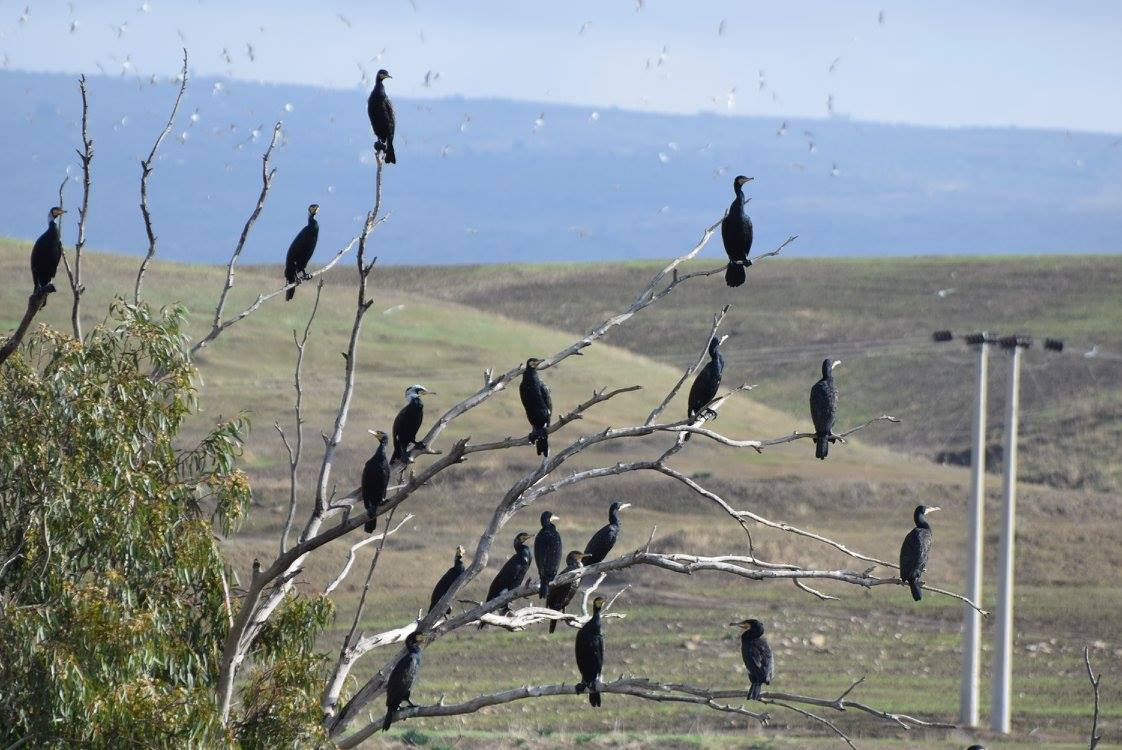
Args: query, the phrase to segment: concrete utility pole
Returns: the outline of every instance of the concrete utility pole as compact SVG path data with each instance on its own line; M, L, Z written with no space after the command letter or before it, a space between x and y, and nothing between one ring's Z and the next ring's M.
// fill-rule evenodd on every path
M1000 338L1000 344L1011 356L1006 398L1003 493L1003 502L999 560L999 585L994 640L995 659L991 716L991 729L1004 735L1011 731L1010 699L1012 678L1013 614L1017 454L1021 351L1031 346L1032 340L1029 336L1018 335Z
M966 335L967 344L977 347L978 355L976 386L973 416L971 463L971 491L967 513L968 531L967 564L965 579L967 586L966 596L973 602L980 603L982 599L984 554L983 550L984 530L986 451L985 447L986 435L988 369L989 346L998 340L995 334L981 332ZM964 604L964 647L961 680L959 721L963 726L977 727L979 719L979 695L981 616L977 609Z

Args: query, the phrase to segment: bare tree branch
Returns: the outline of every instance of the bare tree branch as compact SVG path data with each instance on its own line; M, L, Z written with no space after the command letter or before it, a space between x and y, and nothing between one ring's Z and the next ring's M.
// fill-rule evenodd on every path
M369 544L380 541L385 537L395 533L414 518L414 514L407 514L397 525L380 534L371 534L351 545L343 566L339 573L324 590L323 595L327 596L339 586L348 575L356 558L357 550Z
M228 296L234 282L234 270L253 226L263 209L269 191L277 170L270 166L270 159L281 132L281 123L277 122L274 127L270 141L262 157L262 186L255 206L244 225L238 241L227 265L226 279L216 307L211 331L191 347L192 355L206 346L218 336L224 329L222 318Z
M28 299L27 307L20 323L16 330L11 334L0 348L0 365L10 357L18 348L38 311L44 306L46 299L50 292L50 286L47 285L31 294Z
M81 280L81 265L82 251L84 247L89 206L89 199L91 184L90 165L94 156L93 142L88 133L88 95L86 79L83 74L79 79L79 86L82 102L81 133L83 149L77 152L82 166L83 178L83 197L79 212L79 218L75 248L73 270L64 252L62 258L72 292L73 298L71 316L72 330L75 339L80 341L82 337L80 317L80 299L85 290Z
M148 240L147 252L139 267L134 289L133 304L139 304L143 279L148 266L156 251L157 238L154 234L147 196L148 179L152 171L157 152L162 142L171 132L178 109L188 83L188 52L184 47L180 86L167 122L155 141L147 158L141 161L140 208Z
M731 305L726 304L723 309L714 316L713 324L701 352L695 362L687 368L681 377L669 391L664 398L649 414L644 424L649 425L658 417L678 392L682 386L702 365L708 355L708 344L716 334Z
M1089 750L1096 750L1102 738L1098 731L1098 727L1100 704L1100 692L1101 674L1097 676L1093 673L1089 653L1089 647L1084 647L1084 661L1086 670L1093 692L1093 708L1092 723L1089 744Z
M296 392L294 407L295 429L295 446L291 445L283 429L278 423L274 425L280 436L288 454L290 473L290 493L288 509L280 540L280 554L287 550L289 537L294 520L297 503L298 471L302 455L303 439L303 400L302 367L311 326L318 310L324 284L322 278L318 281L314 302L302 338L298 339L296 331L292 331L294 344L297 350L297 356L294 372L294 388Z

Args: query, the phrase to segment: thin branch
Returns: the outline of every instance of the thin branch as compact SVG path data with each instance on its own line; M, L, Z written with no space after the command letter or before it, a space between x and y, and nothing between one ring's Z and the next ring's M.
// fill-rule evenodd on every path
M1100 706L1100 693L1101 673L1097 676L1093 673L1089 653L1089 647L1084 647L1084 661L1086 670L1093 692L1093 708L1092 723L1089 744L1089 750L1096 750L1102 738L1098 731L1098 726Z
M314 302L302 338L298 339L294 329L293 340L298 353L294 371L294 388L296 392L294 407L295 429L295 446L290 445L286 435L278 423L275 427L280 435L288 454L290 471L290 496L287 514L280 541L280 554L287 550L289 537L295 516L297 502L298 472L302 455L303 439L303 398L302 367L311 326L318 310L324 284L322 278L318 281Z
M324 589L323 596L327 596L343 582L349 573L356 558L357 550L371 543L381 541L385 537L393 534L414 518L414 514L407 514L398 524L387 531L380 534L374 534L366 536L351 546L343 566L336 578Z
M46 285L29 296L26 310L22 319L16 330L11 334L0 348L0 365L10 357L18 348L38 311L45 305L46 299L50 292L50 285Z
M697 372L708 355L708 344L716 334L731 305L726 304L721 311L714 315L713 324L701 352L693 364L685 370L683 374L660 403L649 414L644 424L649 425L657 418L676 395L684 383Z
M171 132L178 109L188 83L188 58L187 49L183 48L183 61L179 91L174 101L172 109L164 129L160 133L154 143L147 158L141 161L140 208L148 240L147 252L139 267L134 289L133 304L139 304L143 279L148 266L156 252L157 238L154 233L147 197L147 185L159 147L163 141Z
M90 188L91 184L90 165L94 156L93 142L88 133L88 96L86 79L83 74L78 81L82 102L81 134L83 148L78 153L81 162L83 175L83 196L79 214L79 218L74 257L74 264L72 273L69 263L65 261L65 265L73 296L71 319L74 338L80 341L82 337L80 318L80 299L85 290L82 284L81 266L82 252L85 244L86 224L88 217Z
M229 293L234 283L234 270L253 226L263 209L269 191L277 170L270 166L270 159L281 132L281 125L279 121L274 127L269 144L262 157L262 186L255 206L244 225L238 241L227 265L225 282L216 306L211 331L191 347L192 355L206 346L218 336L227 326L223 326L222 317Z

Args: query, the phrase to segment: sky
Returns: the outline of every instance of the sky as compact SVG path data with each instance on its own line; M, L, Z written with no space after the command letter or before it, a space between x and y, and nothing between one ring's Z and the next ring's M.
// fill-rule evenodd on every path
M936 3L811 0L796 3L599 0L558 3L391 0L364 2L97 0L0 1L0 64L9 69L167 76L177 71L181 46L188 47L193 72L244 79L346 88L363 86L380 66L392 72L394 93L406 97L491 97L672 113L717 112L740 115L835 117L937 126L1016 126L1122 133L1122 103L1116 75L1122 66L1122 2L1090 0L1074 4L1033 0L945 1Z

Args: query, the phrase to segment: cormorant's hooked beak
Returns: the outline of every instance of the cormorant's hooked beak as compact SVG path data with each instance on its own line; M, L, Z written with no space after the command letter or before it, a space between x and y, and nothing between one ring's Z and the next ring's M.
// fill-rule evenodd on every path
M933 512L940 511L942 507L936 506L932 506L934 507L927 507L925 510L925 514Z
M745 630L751 625L746 621L741 621L737 622L728 623L728 627L736 627Z
M842 365L842 361L840 360L834 360L831 366L832 369L836 369Z
M374 430L368 429L368 433L374 436L380 440L384 439L387 435L384 431L378 430Z
M618 510L623 510L627 508L632 507L632 504L628 503L624 503L619 506Z
M555 522L559 520L560 520L561 517L555 514L551 513L550 518L551 522Z

